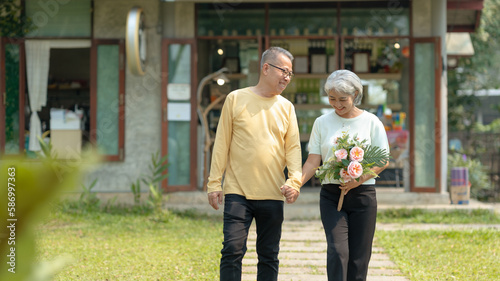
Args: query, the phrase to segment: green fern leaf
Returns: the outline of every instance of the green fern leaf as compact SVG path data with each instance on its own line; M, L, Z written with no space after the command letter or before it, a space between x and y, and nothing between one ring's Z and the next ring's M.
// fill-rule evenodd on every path
M370 146L365 150L363 160L362 162L368 164L373 164L373 166L382 167L390 160L390 155L386 150L376 146Z

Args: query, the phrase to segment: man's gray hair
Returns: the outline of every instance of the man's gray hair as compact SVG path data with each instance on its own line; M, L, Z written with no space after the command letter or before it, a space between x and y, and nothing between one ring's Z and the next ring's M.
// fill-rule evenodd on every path
M324 90L328 95L331 91L335 91L344 94L348 94L354 97L354 105L360 105L363 95L363 87L360 78L354 73L348 70L337 70L330 74L324 86Z
M263 52L261 62L260 68L262 69L263 65L268 62L275 63L276 59L277 59L278 55L283 54L289 58L292 63L294 58L293 56L289 51L280 47L270 47L270 48Z

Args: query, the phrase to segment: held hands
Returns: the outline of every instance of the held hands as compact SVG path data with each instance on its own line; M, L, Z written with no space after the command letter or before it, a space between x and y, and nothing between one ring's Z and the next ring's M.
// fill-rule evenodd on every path
M296 190L286 185L284 185L279 189L281 189L281 193L285 196L286 200L287 203L290 204L294 203L297 199L299 195L299 192Z
M223 191L216 191L208 193L208 200L210 205L216 210L220 209L219 208L219 205L221 205L223 201Z

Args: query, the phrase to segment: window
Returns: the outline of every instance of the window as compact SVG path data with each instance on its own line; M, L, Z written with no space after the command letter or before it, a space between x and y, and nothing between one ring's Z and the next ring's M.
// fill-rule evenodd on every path
M92 63L91 67L90 104L90 141L95 144L101 154L105 155L105 158L110 161L120 161L124 159L125 101L125 77L124 54L125 49L123 40L94 40L92 48L91 59Z
M340 20L342 29L341 34L345 36L349 35L360 36L396 36L401 35L406 36L410 34L409 23L409 1L387 1L374 1L366 2L342 3Z
M337 33L337 3L323 3L276 3L270 4L269 13L269 24L270 28L269 35L274 36L308 36L312 35L327 36L331 36Z
M265 9L264 4L248 4L236 2L237 3L224 3L207 4L198 4L198 13L197 17L198 25L198 36L256 36L263 35L265 31Z
M27 37L91 37L91 21L92 17L91 0L65 1L51 1L25 0L26 16L32 19L35 29L28 34Z

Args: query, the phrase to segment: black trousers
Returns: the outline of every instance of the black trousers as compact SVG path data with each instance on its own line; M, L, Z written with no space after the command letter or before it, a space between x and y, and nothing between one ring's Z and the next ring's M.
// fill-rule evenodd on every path
M277 281L278 277L279 263L278 257L280 240L282 231L282 225L284 218L284 202L275 200L248 200L243 196L232 194L225 195L223 232L224 234L223 249L221 250L220 277L220 281L237 281L241 280L242 268L242 261L247 249L247 240L250 226L255 217L257 235L256 250L258 256L257 273L257 281Z
M376 224L377 208L376 191L374 185L362 185L354 189L350 190L344 198L342 209L337 211L338 203L341 191L339 185L331 184L324 184L320 193L320 206L321 218L326 235L327 245L327 272L329 281L357 281L366 280L369 262L372 250L372 245Z

